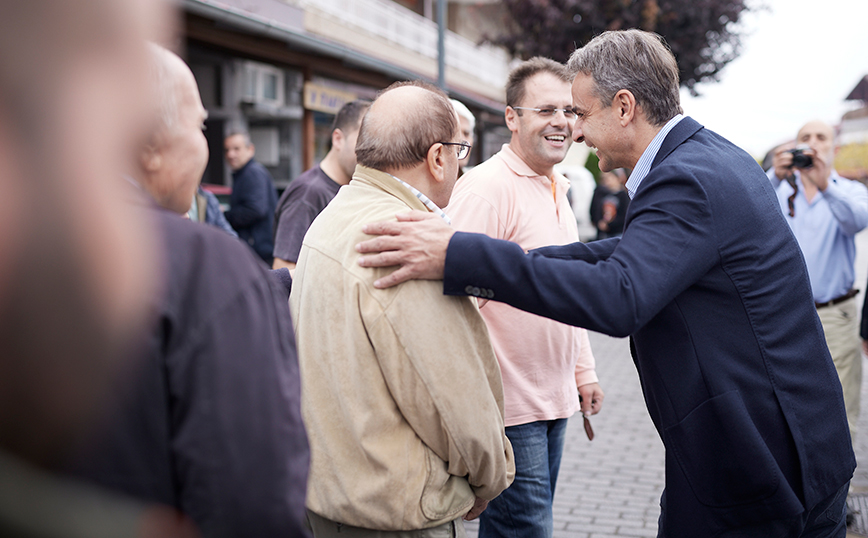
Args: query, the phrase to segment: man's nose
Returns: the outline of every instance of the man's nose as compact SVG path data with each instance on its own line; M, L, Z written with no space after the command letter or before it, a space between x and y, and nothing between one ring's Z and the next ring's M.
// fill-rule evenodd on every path
M578 143L580 143L584 141L583 133L579 121L576 121L572 127L571 136L572 140Z
M554 113L550 118L550 124L559 127L566 126L569 122L566 116L566 111L558 109Z

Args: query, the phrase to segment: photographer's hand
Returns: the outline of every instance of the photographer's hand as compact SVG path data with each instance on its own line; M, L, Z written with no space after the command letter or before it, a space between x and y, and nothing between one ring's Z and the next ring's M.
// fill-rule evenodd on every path
M782 181L792 175L793 172L792 167L793 155L788 151L795 147L795 142L790 142L776 148L773 157L773 164L774 172L778 179L778 180Z
M804 152L812 156L813 164L810 168L802 169L800 171L803 181L809 181L821 191L825 191L827 187L831 170L831 164L824 160L828 157L811 149Z

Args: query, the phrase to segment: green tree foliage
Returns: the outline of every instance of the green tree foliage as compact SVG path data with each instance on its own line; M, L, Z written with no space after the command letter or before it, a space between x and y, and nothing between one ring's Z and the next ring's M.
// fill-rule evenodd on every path
M737 57L740 51L740 36L738 23L742 14L750 9L745 0L504 0L503 3L512 19L502 35L488 39L493 43L501 45L515 56L524 59L540 55L563 61L567 60L571 52L604 31L636 28L656 32L665 38L678 61L682 84L694 93L696 84L706 81L717 81L719 73L728 63Z

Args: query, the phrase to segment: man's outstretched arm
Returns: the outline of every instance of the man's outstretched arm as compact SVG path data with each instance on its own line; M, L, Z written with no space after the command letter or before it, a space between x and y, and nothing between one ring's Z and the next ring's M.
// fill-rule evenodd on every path
M363 232L377 237L357 244L356 250L364 255L359 258L359 265L366 267L399 267L393 273L374 282L376 288L387 288L412 279L443 280L447 249L456 231L435 214L419 211L411 211L397 215L397 221L387 221L364 225ZM547 257L596 261L607 258L618 244L618 238L589 244L577 243L567 245L541 248L533 251Z

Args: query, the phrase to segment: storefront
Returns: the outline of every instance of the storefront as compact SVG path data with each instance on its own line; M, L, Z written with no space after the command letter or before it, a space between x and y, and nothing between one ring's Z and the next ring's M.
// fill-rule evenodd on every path
M185 56L197 79L205 106L209 113L206 134L211 155L203 182L231 186L231 175L223 160L223 138L234 131L248 131L256 148L256 158L270 170L279 189L323 158L330 147L331 126L335 115L343 104L358 98L374 99L378 91L395 81L421 78L414 72L307 34L302 26L303 10L282 2L257 1L261 9L255 13L231 6L232 2L217 3L210 0L186 0L183 19ZM483 97L451 91L452 95L468 105L477 117L477 143L471 159L476 162L499 150L508 133L503 126L502 104Z

